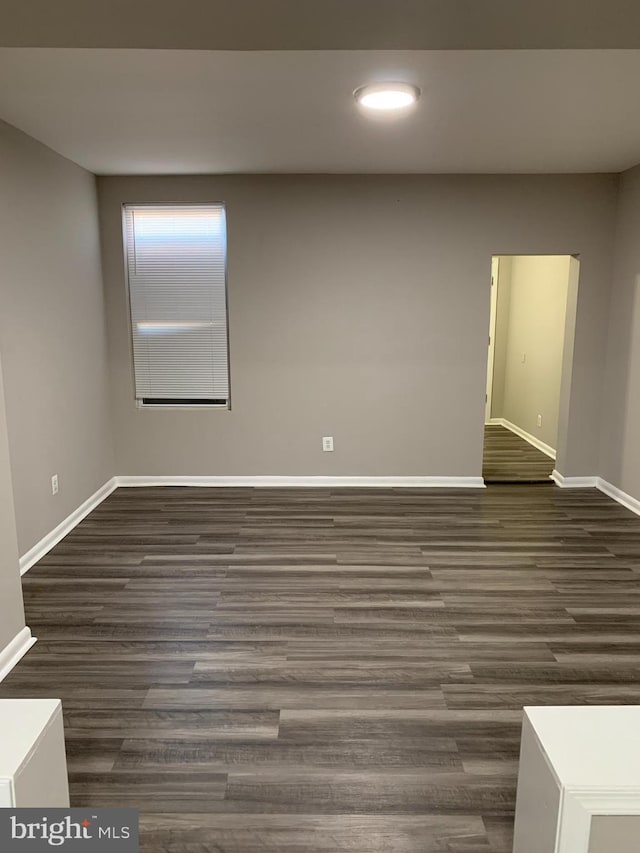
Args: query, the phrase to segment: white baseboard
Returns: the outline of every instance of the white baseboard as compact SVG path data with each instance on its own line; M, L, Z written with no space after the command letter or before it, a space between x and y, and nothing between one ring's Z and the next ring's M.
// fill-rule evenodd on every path
M25 573L63 538L85 517L103 501L116 487L116 478L112 478L100 488L73 512L22 556L19 561L21 574Z
M602 492L634 513L640 516L640 501L602 478L597 478L596 487Z
M260 488L293 487L309 488L316 487L362 487L397 488L401 487L416 488L485 488L482 477L377 476L119 476L115 478L118 487L186 486L209 487L256 487Z
M511 431L523 439L546 455L554 460L556 459L556 450L531 434L509 421L503 418L492 418L489 423L495 425L500 425Z
M0 682L4 679L26 653L36 643L36 638L31 636L31 632L29 627L25 627L14 637L4 649L0 650Z
M20 558L20 570L23 575L76 526L85 517L118 487L186 486L213 487L368 487L392 488L397 487L420 488L485 488L482 477L426 477L400 476L396 477L326 476L118 476L111 479L49 533Z
M579 477L565 477L556 470L554 470L551 476L555 483L562 488L596 488L603 493L634 513L640 516L640 500L632 496L600 477L595 476Z
M554 469L551 475L551 479L561 488L596 488L598 485L598 477L594 476L566 477L564 476Z

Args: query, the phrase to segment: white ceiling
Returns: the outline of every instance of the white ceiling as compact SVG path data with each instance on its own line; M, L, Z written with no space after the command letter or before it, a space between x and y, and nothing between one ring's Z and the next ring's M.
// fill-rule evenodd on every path
M440 172L459 173L620 171L640 162L640 116L635 95L640 74L640 50L466 51L273 51L263 52L0 48L0 117L97 174L315 172ZM424 95L409 114L393 119L366 116L354 103L351 91L362 83L396 78L419 85Z

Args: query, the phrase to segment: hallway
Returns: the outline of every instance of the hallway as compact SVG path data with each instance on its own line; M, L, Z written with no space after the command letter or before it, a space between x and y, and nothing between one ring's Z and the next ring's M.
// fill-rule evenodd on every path
M514 433L500 425L485 425L483 461L483 476L486 483L540 483L551 484L550 476L554 468L554 460L550 458Z

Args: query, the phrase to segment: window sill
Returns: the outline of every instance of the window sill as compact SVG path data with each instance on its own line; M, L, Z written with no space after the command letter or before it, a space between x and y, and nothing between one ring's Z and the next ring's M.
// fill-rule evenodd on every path
M136 403L136 409L140 411L152 411L156 410L165 411L209 411L213 410L226 411L232 410L229 404L188 405L172 404L153 405Z

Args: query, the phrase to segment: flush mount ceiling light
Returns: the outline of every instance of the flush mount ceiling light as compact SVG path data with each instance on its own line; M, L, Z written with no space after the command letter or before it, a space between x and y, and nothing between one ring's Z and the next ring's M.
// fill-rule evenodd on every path
M360 87L354 91L354 96L358 104L368 109L379 111L392 111L404 109L415 103L420 96L420 89L412 84L402 83L380 83Z

